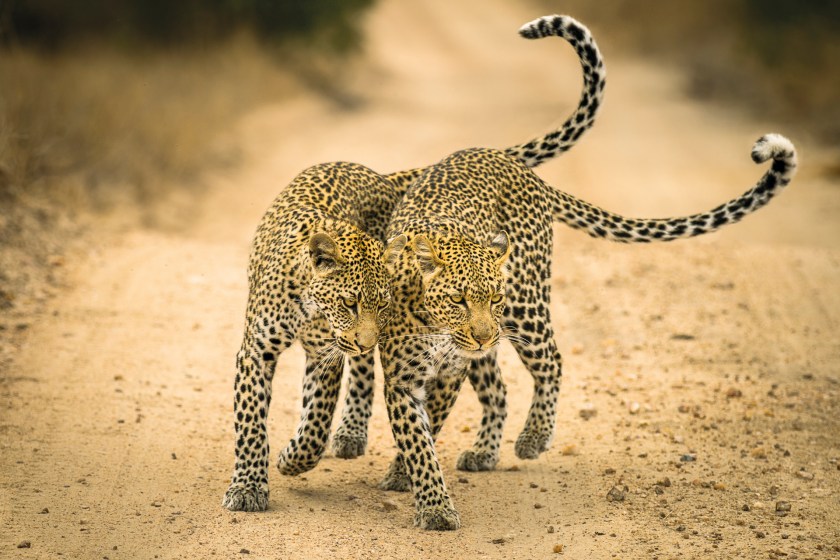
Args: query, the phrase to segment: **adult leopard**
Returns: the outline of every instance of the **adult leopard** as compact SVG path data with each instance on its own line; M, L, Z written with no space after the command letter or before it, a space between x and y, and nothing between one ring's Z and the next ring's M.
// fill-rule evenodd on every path
M548 185L519 161L495 149L471 149L455 153L429 169L409 188L395 211L388 228L389 237L408 236L411 241L402 249L386 250L384 258L395 273L391 283L394 302L390 320L382 329L379 346L385 381L385 402L399 452L383 482L383 488L413 489L416 509L415 524L427 529L450 530L460 527L460 518L447 491L434 448L434 439L455 400L469 362L474 361L487 377L497 376L495 355L498 342L504 331L517 333L509 339L535 381L534 396L524 429L516 443L517 456L535 456L546 449L553 435L556 403L560 385L562 359L554 340L550 312L550 263L552 251L552 222L562 222L592 236L627 243L666 241L709 233L733 223L762 207L790 181L796 169L796 152L791 141L772 133L757 140L751 154L757 164L772 159L771 167L750 191L707 212L680 218L658 219L629 219L594 206ZM483 404L501 398L491 390L478 393ZM474 449L475 455L492 454L496 448Z
M524 143L504 149L505 154L520 161L528 167L534 167L569 150L594 123L603 98L606 81L606 70L600 51L588 28L573 18L563 15L554 15L538 18L524 25L518 30L521 36L528 39L536 39L553 36L566 40L578 55L583 75L583 85L577 108L557 129ZM371 414L374 390L374 357L370 354L352 361L347 391L340 421L332 440L332 451L338 457L350 459L364 454L367 442L367 428ZM470 381L479 393L495 395L487 402L483 402L485 412L477 443L498 440L505 415L504 386L500 376L487 377L483 372L490 364L481 364L470 371ZM417 168L387 175L398 196L402 195L407 189L427 168ZM497 464L486 455L478 456L466 451L459 460L461 470L488 470ZM297 467L289 468L282 468L295 475L303 470ZM476 447L483 449L487 445L476 443Z
M340 380L343 370L343 355L356 360L374 348L390 302L388 276L382 262L383 215L388 215L397 199L391 184L378 174L360 165L348 163L319 164L302 172L280 193L264 216L256 232L249 263L249 290L244 338L236 360L234 415L236 461L231 483L223 499L223 506L232 510L265 511L268 501L268 447L266 421L271 395L271 383L279 356L298 338L306 353L302 412L309 430L320 434L314 441L327 441L334 406ZM294 447L285 451L302 465L321 453L320 449ZM401 248L407 240L403 235L392 242L393 248Z
M268 501L268 447L266 427L273 375L279 356L295 340L300 340L306 353L301 419L295 435L279 456L278 467L282 474L295 475L314 467L323 455L338 395L344 359L348 359L352 373L342 421L333 443L339 456L355 456L363 453L373 391L373 349L381 326L386 319L389 296L385 272L380 259L388 219L398 199L426 168L414 169L383 176L355 163L320 164L301 173L280 193L259 224L249 262L249 296L242 347L237 357L234 406L236 439L234 475L222 503L230 510L260 511L266 509ZM577 110L558 128L536 139L507 149L506 153L532 167L569 149L593 123L603 95L605 72L597 49L587 29L570 17L556 16L535 21L519 30L527 38L557 35L568 39L579 55L584 73L584 88ZM400 250L406 239L398 237L390 243L391 250Z

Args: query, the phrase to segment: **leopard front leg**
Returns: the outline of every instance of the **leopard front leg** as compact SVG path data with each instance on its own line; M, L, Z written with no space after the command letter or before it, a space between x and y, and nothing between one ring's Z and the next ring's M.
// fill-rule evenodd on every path
M521 360L531 374L534 381L534 392L526 423L515 444L515 454L521 459L535 459L543 452L547 450L553 437L556 419L556 406L562 378L562 358L554 340L550 321L546 316L546 320L517 329L519 335L511 341Z
M380 354L385 374L385 399L394 438L399 450L406 459L405 466L411 481L415 504L414 524L424 529L439 530L453 530L460 527L460 518L447 491L440 466L435 451L432 433L423 403L424 383L416 368L399 361L396 355L384 345L380 345Z
M237 355L236 363L237 371L234 387L235 443L235 466L231 483L222 501L223 507L233 511L264 511L267 507L269 494L268 479L268 467L269 449L266 426L266 422L271 396L271 382L279 354L291 344L291 339L272 338L258 343L253 335L246 333L242 348Z
M339 458L352 459L365 454L367 439L368 424L371 416L374 391L374 356L373 351L363 355L349 358L349 376L346 394L340 423L333 437L332 444L333 453Z
M306 368L303 383L301 416L295 435L279 455L277 466L281 473L288 476L298 475L315 467L323 456L329 437L333 416L338 398L344 363L344 353L333 343L324 342L329 340L330 328L324 319L310 324L301 339L306 355Z
M492 352L473 362L468 370L469 379L483 408L481 425L472 448L461 453L457 462L457 469L467 471L486 471L493 470L498 462L502 432L507 413L506 404L506 388L503 382L496 357L497 352L494 348Z
M425 384L426 399L424 405L428 415L433 439L437 437L457 398L465 375L465 368L460 360L445 364L438 376L428 379ZM402 453L398 453L392 462L385 476L378 486L382 489L388 491L407 492L411 490L411 480L406 471L404 459Z

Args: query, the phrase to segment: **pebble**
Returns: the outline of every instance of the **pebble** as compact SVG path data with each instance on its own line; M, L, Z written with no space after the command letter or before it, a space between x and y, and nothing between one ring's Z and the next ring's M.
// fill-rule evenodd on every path
M760 539L762 539L766 536L764 532L760 531L756 531L755 534L756 537Z
M44 508L38 513L43 514L47 514L49 513L49 509L48 508Z
M787 515L787 513L791 511L792 507L791 502L781 501L777 501L775 505L775 510L777 514L782 516Z
M669 478L667 477L666 477L656 482L656 486L670 487L672 484Z
M536 503L534 505L534 509L542 509L544 506L542 504Z
M26 549L31 548L31 542L29 541L23 541L17 545L17 548L22 549Z
M465 477L459 477L457 481L459 482L457 483L465 484L469 483L469 480Z
M535 489L539 487L539 485L533 482L530 482L529 485L530 488Z
M563 551L564 545L560 544L556 544L555 546L554 544L553 551L555 553L562 553Z
M398 509L399 509L399 505L395 502L391 500L385 500L382 502L383 510L387 512L394 511Z
M796 476L801 479L805 480L809 480L809 481L814 479L814 475L812 473L802 470L798 471L797 470Z
M628 488L626 485L622 486L614 485L609 491L606 496L607 502L621 502L625 500L626 495Z
M634 401L629 404L628 409L630 414L637 414L640 410L641 407L639 402Z
M239 552L241 554L250 554L250 550L245 548L241 548Z
M696 456L691 454L683 454L680 458L681 463L682 462L692 462L696 461Z
M726 395L727 398L738 398L742 397L743 394L741 390L736 388L731 388L727 390Z
M583 405L579 412L580 417L585 420L589 420L597 415L597 410L592 403L588 403Z
M551 526L548 526L547 531L548 534L552 534L555 533L555 528L553 525L549 525Z
M578 454L578 449L576 444L572 443L566 445L561 448L561 454L567 456L573 456Z

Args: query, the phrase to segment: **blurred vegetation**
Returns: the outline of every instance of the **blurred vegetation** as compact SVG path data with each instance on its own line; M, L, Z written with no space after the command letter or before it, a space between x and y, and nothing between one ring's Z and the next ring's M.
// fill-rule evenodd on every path
M229 36L241 28L252 30L261 38L276 41L292 38L316 39L328 47L341 51L357 45L360 38L355 17L372 4L373 0L76 0L5 0L0 6L0 40L7 44L11 42L54 49L82 40L105 40L116 43L152 45L194 43L214 43Z
M0 311L13 309L43 293L40 286L51 284L57 258L95 221L98 228L134 226L179 227L195 214L203 174L238 161L238 149L227 132L237 118L258 105L302 93L330 96L341 104L342 56L360 47L360 16L374 0L0 0Z
M609 33L611 41L630 46L647 57L680 65L689 72L688 92L696 97L719 99L740 103L761 117L786 121L823 142L838 144L840 139L840 3L835 0L713 0L682 2L667 0L611 0L597 3L586 0L540 0L540 4L551 10L572 14L588 24Z

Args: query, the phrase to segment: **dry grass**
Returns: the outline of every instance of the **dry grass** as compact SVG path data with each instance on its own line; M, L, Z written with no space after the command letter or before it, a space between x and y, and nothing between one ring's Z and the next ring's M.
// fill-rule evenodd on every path
M51 56L25 51L0 53L0 124L0 168L4 198L46 193L57 196L65 195L55 182L81 174L92 203L99 204L111 186L119 185L140 199L155 195L160 182L187 182L209 164L228 162L235 155L218 143L221 132L242 112L260 102L283 95L293 82L288 72L281 69L253 42L243 38L202 52L198 50L127 54L88 48Z
M170 200L172 192L200 192L202 173L237 162L237 147L226 132L239 116L262 102L277 101L303 87L295 72L278 63L283 53L270 53L247 37L238 37L226 43L205 49L183 48L173 52L156 51L127 53L88 46L51 55L25 50L0 51L0 271L0 310L15 315L47 298L61 275L62 255L84 229L105 216L117 216L123 225L158 225L162 214L170 226L189 215L192 207L160 214L161 200ZM9 324L0 315L0 331ZM195 197L179 196L183 202Z

